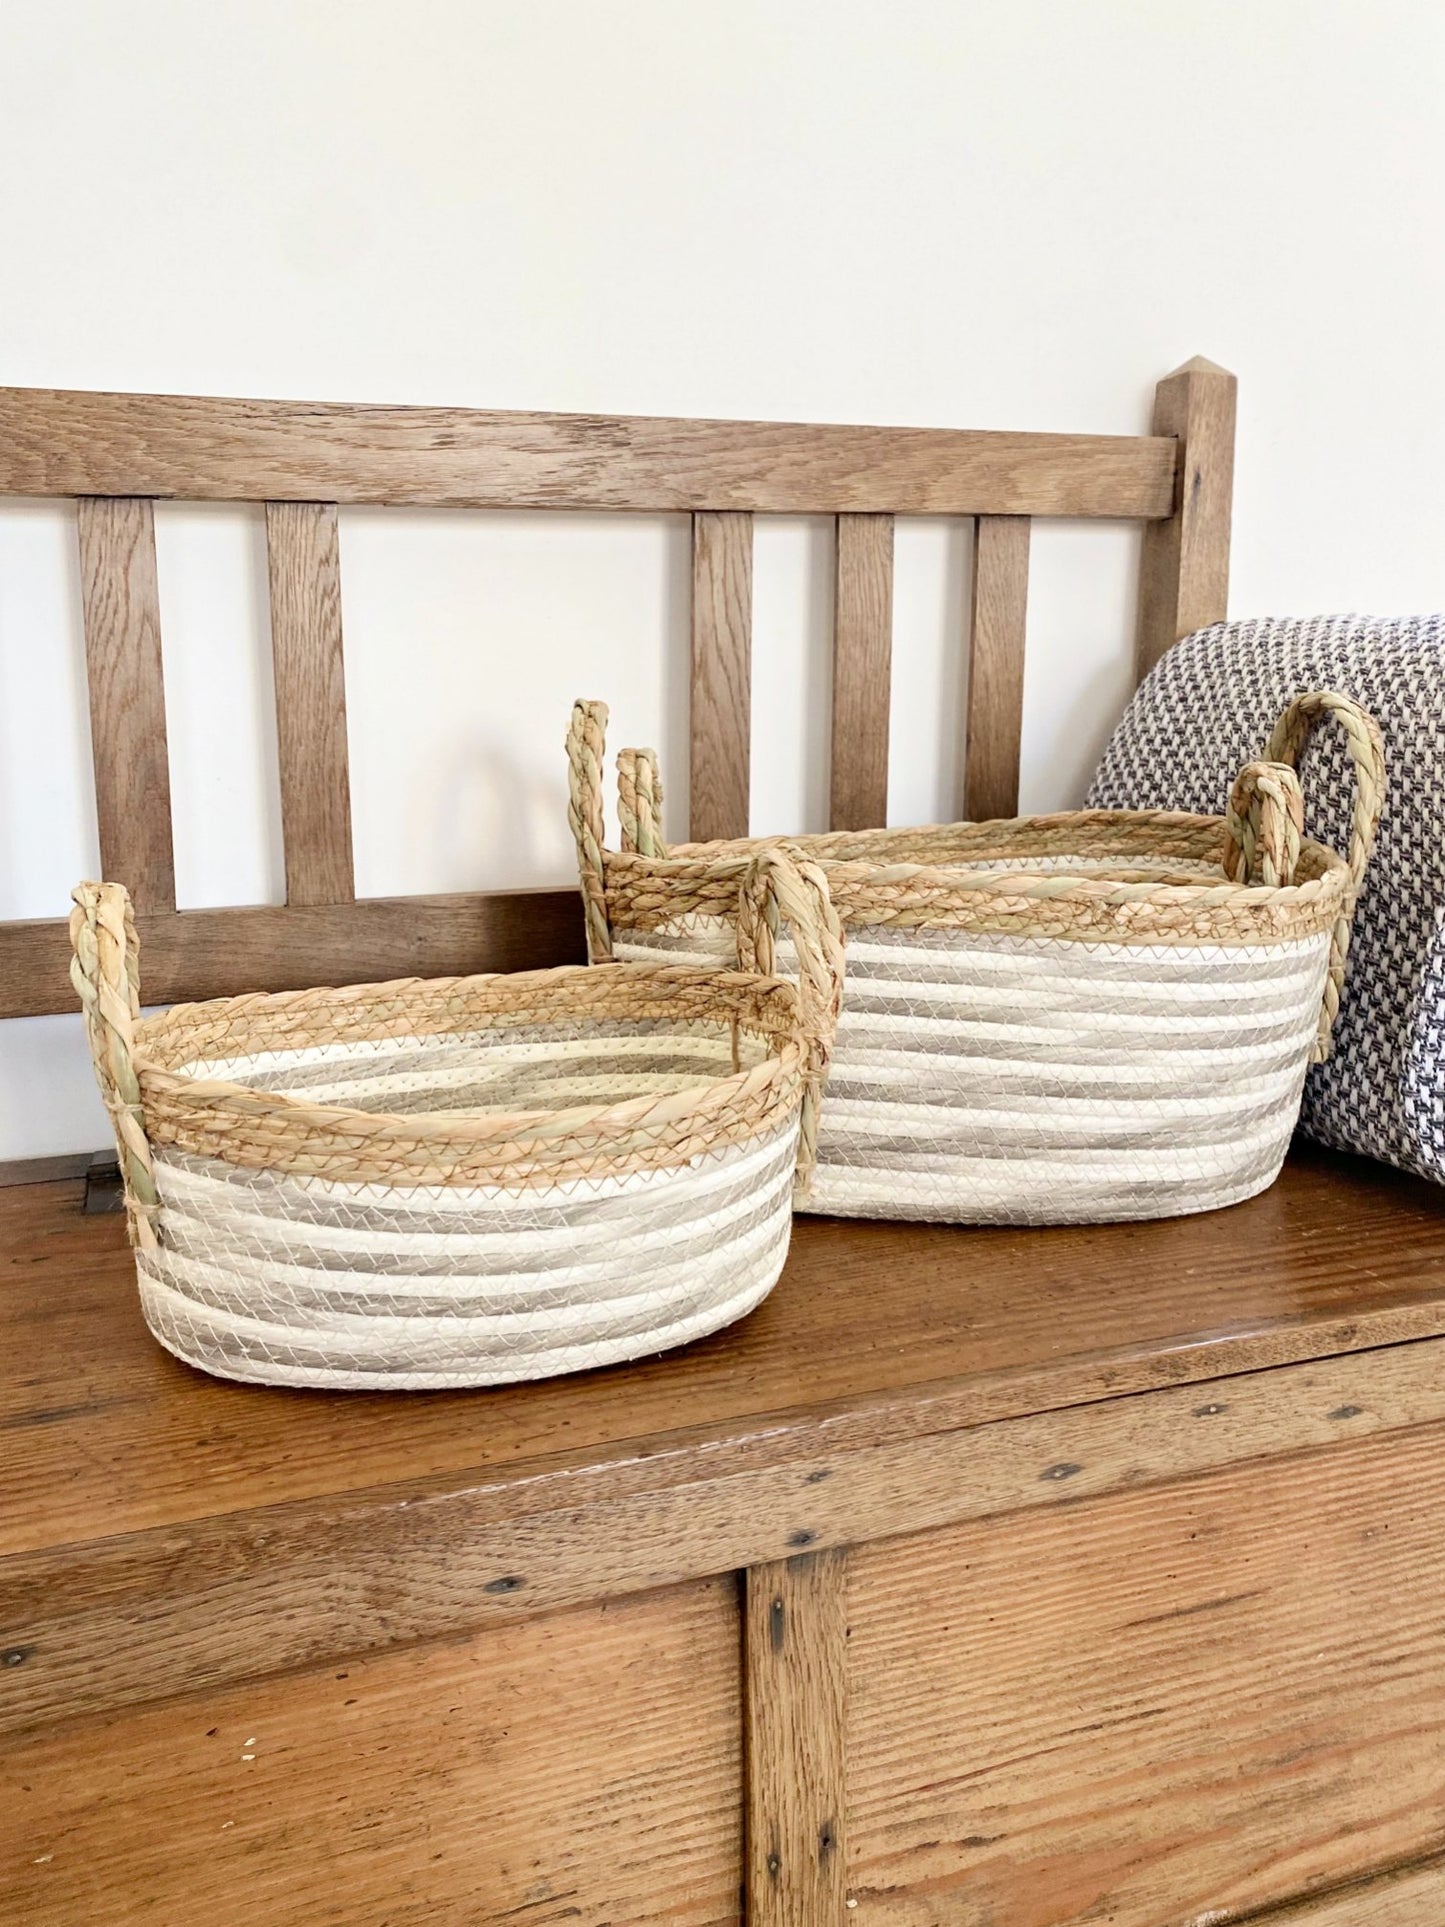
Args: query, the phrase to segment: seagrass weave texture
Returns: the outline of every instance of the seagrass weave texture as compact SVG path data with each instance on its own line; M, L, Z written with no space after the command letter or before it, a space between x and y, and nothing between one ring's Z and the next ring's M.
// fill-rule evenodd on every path
M144 1313L158 1339L186 1361L234 1378L302 1385L412 1387L501 1383L608 1363L687 1341L744 1314L772 1287L787 1249L794 1183L805 1182L814 1158L818 1103L840 999L842 937L820 871L775 850L729 879L742 969L620 965L233 998L141 1017L135 921L119 886L86 883L75 891L73 973L121 1154ZM793 983L774 974L776 932L785 920L804 964Z
M1384 779L1378 731L1350 700L1322 691L1288 705L1260 759L1238 772L1223 817L1164 811L1086 811L997 822L798 837L790 844L823 866L848 939L846 989L806 1208L845 1214L983 1222L1063 1222L1171 1215L1237 1201L1273 1181L1290 1137L1308 1062L1325 1054L1344 979L1351 913L1376 830ZM742 867L767 839L667 847L660 826L661 787L650 751L624 751L618 761L623 852L605 850L602 809L605 708L580 703L569 730L570 804L593 958L702 963L724 955L730 942L727 859ZM1302 836L1303 800L1294 766L1308 733L1325 717L1342 731L1358 782L1346 858Z

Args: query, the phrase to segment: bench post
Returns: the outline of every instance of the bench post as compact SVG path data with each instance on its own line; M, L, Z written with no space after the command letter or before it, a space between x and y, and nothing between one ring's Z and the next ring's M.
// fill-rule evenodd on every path
M1233 374L1198 356L1158 382L1151 432L1179 440L1173 513L1168 519L1146 523L1141 568L1136 672L1141 680L1180 637L1225 618L1227 602L1237 382Z

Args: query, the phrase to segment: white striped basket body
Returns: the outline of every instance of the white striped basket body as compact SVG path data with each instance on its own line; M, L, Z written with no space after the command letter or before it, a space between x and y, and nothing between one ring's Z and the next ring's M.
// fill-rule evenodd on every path
M1264 1190L1275 1178L1288 1148L1315 1039L1329 953L1328 932L1274 945L1122 945L1029 936L861 927L849 930L844 1000L820 1123L817 1168L799 1209L832 1215L1003 1224L1053 1224L1166 1217L1227 1205ZM613 932L619 959L706 963L729 953L733 937L725 919L692 916L661 932Z
M152 1334L176 1357L216 1375L262 1383L337 1388L416 1389L495 1385L585 1370L657 1353L713 1332L750 1312L775 1284L788 1250L797 1120L783 1131L695 1159L687 1166L540 1190L523 1199L498 1187L397 1189L265 1177L206 1160L157 1159L161 1245L137 1254L142 1307Z
M797 1108L783 1126L673 1165L529 1188L341 1182L256 1170L156 1147L157 1246L137 1252L142 1307L153 1336L183 1361L220 1376L257 1382L331 1388L418 1389L494 1385L590 1369L661 1351L708 1334L751 1311L775 1284L788 1248L798 1133ZM726 1024L688 1030L595 1025L575 1036L493 1032L375 1044L333 1045L177 1066L177 1072L326 1105L405 1112L620 1101L708 1085L732 1072L734 1041ZM738 1042L743 1067L762 1056L756 1039Z

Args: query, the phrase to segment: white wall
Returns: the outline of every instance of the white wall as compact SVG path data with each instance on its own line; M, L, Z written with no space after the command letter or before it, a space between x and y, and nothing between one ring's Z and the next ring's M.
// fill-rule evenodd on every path
M0 0L0 382L567 409L1132 432L1145 429L1154 378L1199 351L1241 376L1234 611L1425 608L1440 603L1445 385L1435 381L1445 280L1445 12L1425 0L978 0L258 0ZM680 521L352 513L341 526L359 886L372 893L566 878L559 741L574 693L609 697L619 738L657 740L670 776L669 833L684 831L686 548ZM158 516L180 900L189 905L280 897L260 523L250 512L175 507ZM54 506L0 511L0 916L60 915L73 880L96 871L72 533ZM1022 790L1025 808L1076 802L1128 686L1135 536L1128 530L1054 526L1036 534ZM757 535L754 822L762 829L820 825L828 558L819 527L783 522ZM968 547L960 529L899 527L893 820L955 812ZM106 1136L72 1018L0 1025L0 1159L100 1144Z

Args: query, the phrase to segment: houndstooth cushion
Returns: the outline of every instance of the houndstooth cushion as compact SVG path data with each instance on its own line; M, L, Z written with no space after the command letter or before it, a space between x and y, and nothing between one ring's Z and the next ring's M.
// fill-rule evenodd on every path
M1329 1060L1308 1074L1300 1127L1325 1144L1381 1158L1445 1182L1445 615L1409 618L1330 617L1224 622L1188 637L1167 654L1141 687L1107 748L1088 800L1097 807L1173 807L1212 813L1222 812L1232 777L1261 748L1279 712L1293 695L1314 688L1338 688L1372 711L1383 732L1389 783L1379 838L1355 919L1345 990ZM1301 770L1309 834L1343 852L1348 828L1351 770L1340 738L1322 723L1304 753Z

